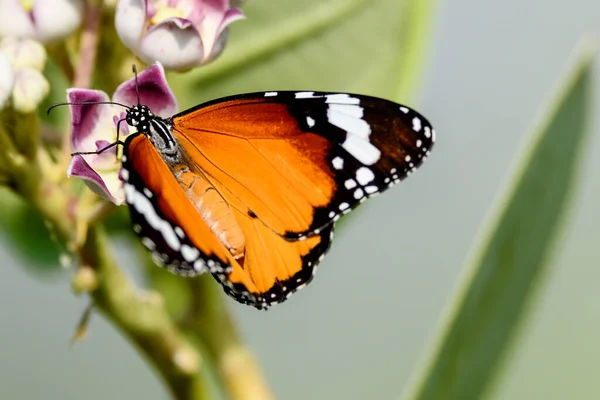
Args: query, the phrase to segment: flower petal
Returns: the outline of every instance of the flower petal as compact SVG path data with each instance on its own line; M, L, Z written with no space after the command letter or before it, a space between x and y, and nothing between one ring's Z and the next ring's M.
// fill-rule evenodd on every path
M83 19L83 11L84 7L83 0L35 0L32 12L32 17L35 22L35 26L37 31L37 38L44 42L51 41L63 38L71 34L74 30L78 28Z
M12 92L14 84L15 79L13 70L9 59L4 52L0 51L0 109L2 109L10 96Z
M3 50L10 59L14 69L25 68L32 68L41 71L43 70L46 62L46 51L42 44L35 40L31 39L11 37L7 37L0 41L0 49Z
M43 74L38 70L31 68L22 68L15 71L15 82L12 95L13 107L18 111L25 113L34 111L49 92L50 86Z
M32 20L21 4L19 0L2 0L0 3L0 36L5 37L9 36L34 38L36 35L36 31Z
M139 46L139 52L137 55L146 62L151 63L157 61L161 62L166 69L179 70L186 70L201 64L204 56L204 50L200 34L193 25L183 29L179 28L180 23L170 19L164 21L157 25L143 37Z
M121 182L118 177L118 168L114 171L104 174L104 176L99 175L87 162L82 155L74 155L67 171L67 177L75 177L83 179L86 185L97 194L118 205L122 204L124 201L124 195Z
M237 8L231 8L226 11L226 12L222 20L218 30L218 34L219 34L229 25L234 22L238 20L244 19L246 18L242 11L243 10L241 10Z
M71 142L73 151L77 152L96 151L90 146L97 140L111 140L111 138L105 137L94 137L102 130L98 129L98 123L110 127L112 122L107 112L108 106L103 104L89 105L84 105L74 104L69 106L71 114ZM110 101L109 97L104 92L96 90L78 89L67 89L67 101L75 103L84 102L106 102Z
M115 15L115 25L118 35L123 43L133 52L137 52L140 40L146 23L148 8L148 0L120 0L117 5Z
M213 59L222 52L227 36L226 36L220 41L220 37L225 31L228 25L235 21L246 18L243 13L239 8L230 8L225 11L217 9L216 6L222 1L218 0L212 0L213 5L212 10L208 10L203 21L198 27L206 53L205 55L206 61Z
M117 116L117 122L121 117L122 107L108 104L78 105L72 104L70 108L71 112L71 143L73 152L92 152L102 150L117 140L115 116ZM88 164L98 172L117 170L120 166L117 157L118 146L113 147L99 154L90 154L85 157ZM69 89L67 97L69 102L89 102L108 101L108 97L104 92L91 90L77 89ZM118 140L124 140L125 132L121 123L121 135Z
M141 104L147 105L155 114L165 118L170 117L178 111L178 103L166 80L164 69L159 62L138 73L138 84ZM113 96L115 101L128 105L130 104L134 105L138 103L135 78L132 78L120 85Z

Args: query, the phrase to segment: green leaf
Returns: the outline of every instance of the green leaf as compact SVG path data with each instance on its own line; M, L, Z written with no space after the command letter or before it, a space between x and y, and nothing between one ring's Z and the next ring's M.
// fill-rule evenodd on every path
M212 64L183 75L170 74L169 80L184 108L207 100L237 93L267 90L320 90L358 92L387 98L407 103L417 88L422 75L430 41L434 0L309 0L301 2L283 2L279 0L265 0L248 4L244 9L247 19L232 25L230 41L223 56Z
M441 325L437 339L429 356L405 393L404 399L480 399L494 377L528 303L549 264L549 259L577 178L577 169L582 157L583 142L588 131L586 122L590 116L590 101L592 62L595 50L588 45L580 53L575 67L567 78L541 123L533 132L518 158L517 167L502 193L498 207L492 208L491 217L474 248L460 282Z
M11 191L5 188L0 188L0 225L4 232L10 232L10 234L5 234L3 239L8 243L7 247L14 251L24 262L18 264L34 272L46 272L62 270L59 261L60 256L59 245L45 224L39 212Z

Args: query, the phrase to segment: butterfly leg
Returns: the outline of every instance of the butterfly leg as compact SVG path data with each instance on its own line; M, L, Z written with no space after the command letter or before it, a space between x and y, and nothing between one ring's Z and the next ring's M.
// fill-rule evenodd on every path
M108 150L118 145L124 145L124 142L118 140L114 142L99 150L87 152L77 152L71 153L71 156L80 155L99 155Z

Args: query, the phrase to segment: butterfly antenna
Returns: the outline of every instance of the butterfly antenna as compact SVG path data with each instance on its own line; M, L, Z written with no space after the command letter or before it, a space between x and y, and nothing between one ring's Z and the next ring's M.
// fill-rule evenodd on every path
M138 101L138 106L141 105L139 90L137 68L135 64L133 64L132 67L135 79L135 85L136 93Z
M55 108L62 106L75 105L95 105L106 104L115 105L123 107L127 109L130 109L130 107L121 103L109 101L101 101L95 102L91 101L87 102L88 101L84 101L82 102L66 102L56 103L49 106L46 111L47 115L49 115L51 111Z

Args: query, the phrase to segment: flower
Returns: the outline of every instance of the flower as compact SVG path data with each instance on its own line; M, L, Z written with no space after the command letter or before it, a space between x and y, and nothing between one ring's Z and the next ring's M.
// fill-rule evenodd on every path
M41 101L48 95L50 88L49 82L46 79L41 72L31 68L24 68L16 71L16 76L15 83L12 95L12 105L15 110L24 113L30 113L36 110Z
M121 119L118 141L123 141L128 134L132 133L124 120L125 113L121 106L114 104L101 104L85 105L71 104L70 108L71 114L71 145L74 153L101 151L117 141L117 127ZM121 182L118 177L121 165L119 153L121 146L117 145L99 154L75 154L67 171L67 176L80 178L96 193L118 205L124 203L124 195ZM178 109L177 101L167 83L163 67L159 62L139 73L137 83L141 103L147 105L154 114L167 118L176 113ZM67 91L67 101L72 103L83 102L106 102L110 100L107 94L102 91L72 88ZM118 86L113 96L113 101L126 105L137 105L136 79L132 78Z
M3 39L0 43L0 50L8 60L12 69L13 81L13 85L8 85L3 82L6 78L0 78L0 93L4 93L5 88L10 88L8 92L12 101L12 107L16 110L24 113L33 112L48 93L50 88L48 82L42 73L46 60L46 53L44 48L41 44L34 40L28 39L21 39L12 37ZM0 105L4 102L0 101Z
M12 93L15 79L13 70L10 61L8 57L4 52L0 50L0 109L2 109L11 95Z
M10 36L36 39L44 43L64 38L74 31L81 23L83 16L84 0L0 0L0 36Z
M184 70L207 63L217 57L223 50L228 34L228 25L237 20L244 18L242 11L237 8L229 6L228 0L118 0L115 22L118 35L126 46L145 63L161 62L167 69Z

